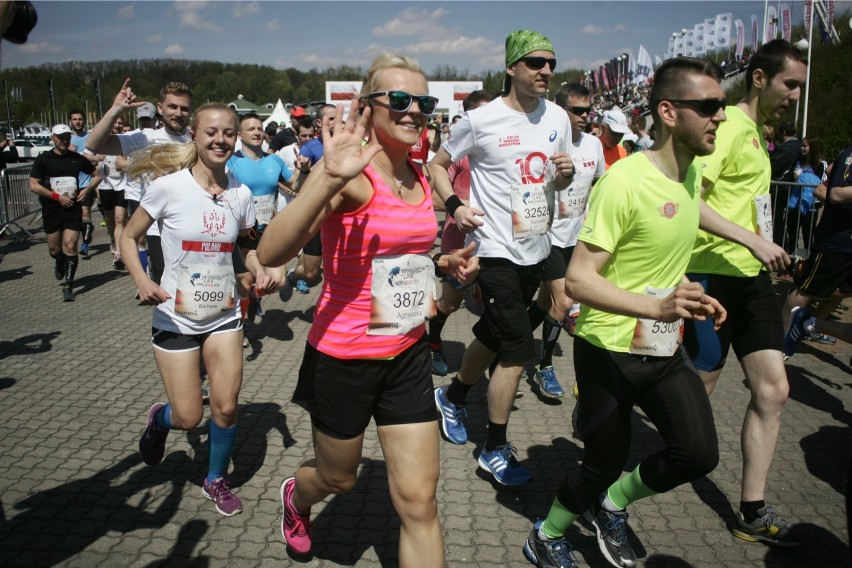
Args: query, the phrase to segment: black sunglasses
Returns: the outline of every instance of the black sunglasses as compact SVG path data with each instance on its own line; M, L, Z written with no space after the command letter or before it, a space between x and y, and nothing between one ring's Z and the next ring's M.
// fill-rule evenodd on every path
M407 112L411 106L412 101L416 100L420 110L423 115L434 115L438 102L438 98L427 95L421 95L417 96L401 91L384 91L377 92L367 95L366 99L372 99L387 95L389 99L388 107L395 112Z
M554 58L528 56L518 59L518 62L524 62L527 67L532 70L540 70L547 64L552 72L555 68L556 64L556 59Z
M582 115L590 113L592 108L591 106L581 107L583 106L569 106L568 105L561 107L564 109L573 114L577 116L582 116Z
M727 105L727 99L709 99L687 100L673 100L669 99L668 102L678 105L688 106L696 110L701 115L707 117L713 117L720 109L724 109Z

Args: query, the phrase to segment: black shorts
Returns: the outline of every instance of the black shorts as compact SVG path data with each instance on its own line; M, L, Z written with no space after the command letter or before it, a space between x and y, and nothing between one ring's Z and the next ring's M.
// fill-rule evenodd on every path
M363 434L372 417L378 426L431 422L438 419L434 400L430 350L424 335L419 341L392 359L386 360L362 359L339 359L320 352L310 345L306 345L297 385L292 400L311 414L312 424L321 432L336 439L351 439Z
M97 193L96 189L92 189L86 193L85 197L81 200L81 205L85 207L90 207L94 204Z
M151 341L155 349L168 352L186 352L199 350L204 342L209 336L223 333L227 333L242 330L242 319L237 319L226 323L211 331L200 334L182 334L170 331L162 330L152 327L152 336Z
M575 247L560 247L555 245L551 247L551 251L544 263L542 271L542 281L550 281L564 279L566 275L567 267L570 262Z
M232 252L232 262L235 274L244 274L250 272L245 265L242 254L240 246L234 246Z
M126 208L126 202L123 190L103 190L99 192L99 196L100 209L107 211L112 210L116 207Z
M727 310L727 319L718 332L713 329L714 323L712 319L705 321L686 320L684 344L696 368L703 371L714 371L724 366L731 345L738 358L763 350L782 350L784 332L780 303L776 296L769 273L761 271L756 277L738 277L707 274L687 274L689 281L701 283L707 294L717 299Z
M307 255L316 256L322 256L322 251L321 230L317 232L303 248L303 253Z
M819 298L826 298L832 295L837 290L844 294L852 293L852 253L828 252L815 252L801 265L796 267L794 274L794 281L800 292L809 296Z
M133 214L139 207L139 200L125 199L126 215L127 220L129 221Z
M57 204L53 204L42 207L42 215L45 232L47 234L51 234L59 231L70 230L79 232L82 231L82 209L79 203L75 203L72 207L66 208Z
M505 259L495 258L480 258L480 270L476 281L481 289L484 306L484 313L473 328L473 333L478 340L489 349L496 352L498 361L514 363L531 361L536 355L534 340L527 313L527 309L540 284L544 260L532 266L522 266Z

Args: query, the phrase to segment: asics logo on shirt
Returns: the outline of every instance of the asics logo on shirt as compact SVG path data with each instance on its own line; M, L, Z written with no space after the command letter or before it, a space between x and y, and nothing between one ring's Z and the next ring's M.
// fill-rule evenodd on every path
M555 141L558 135L556 130L553 130L548 139L551 142Z

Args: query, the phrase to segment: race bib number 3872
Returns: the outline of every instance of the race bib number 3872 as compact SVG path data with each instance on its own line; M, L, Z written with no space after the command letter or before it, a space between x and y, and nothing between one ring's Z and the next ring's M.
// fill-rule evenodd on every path
M370 321L367 333L371 335L404 335L436 314L436 300L434 266L432 259L425 255L408 254L381 256L374 258L372 264L371 305Z

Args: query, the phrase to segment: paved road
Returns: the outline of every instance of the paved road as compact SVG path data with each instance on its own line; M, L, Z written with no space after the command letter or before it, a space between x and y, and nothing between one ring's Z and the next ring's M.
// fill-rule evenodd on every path
M137 305L129 276L111 269L103 228L97 231L93 257L80 263L77 302L63 304L41 232L24 244L0 240L0 297L2 312L0 331L0 547L3 566L283 566L299 564L287 555L279 530L278 486L311 452L309 418L290 402L316 294L296 295L285 305L276 297L264 299L265 319L248 332L252 348L245 350L245 381L241 396L239 434L230 477L247 509L237 517L223 518L201 494L199 486L206 471L206 425L197 431L170 435L165 462L155 468L143 466L135 448L150 404L165 397L149 346L150 308ZM732 500L737 500L740 473L739 430L748 395L738 365L727 366L713 399L722 463L709 477L666 494L630 506L631 538L643 566L701 567L708 566L847 566L849 551L844 501L845 482L852 451L852 384L848 346L805 345L788 366L791 392L766 496L788 518L813 525L818 537L812 546L795 550L772 549L735 540L725 529L733 520ZM533 519L545 515L564 470L580 460L583 445L572 437L570 422L573 398L555 403L541 399L525 384L509 428L521 461L535 473L535 483L516 491L499 490L476 469L475 453L485 434L484 380L471 393L469 428L473 442L461 447L442 442L442 474L438 494L449 566L529 566L520 551ZM395 566L398 522L389 501L380 448L372 426L366 437L362 467L355 490L314 508L316 553L307 566ZM475 316L464 310L451 317L444 333L451 367L458 365ZM634 449L626 469L662 445L652 426L638 413L634 420ZM570 534L582 559L590 566L604 565L587 525ZM571 338L563 337L555 362L564 385L572 384Z

